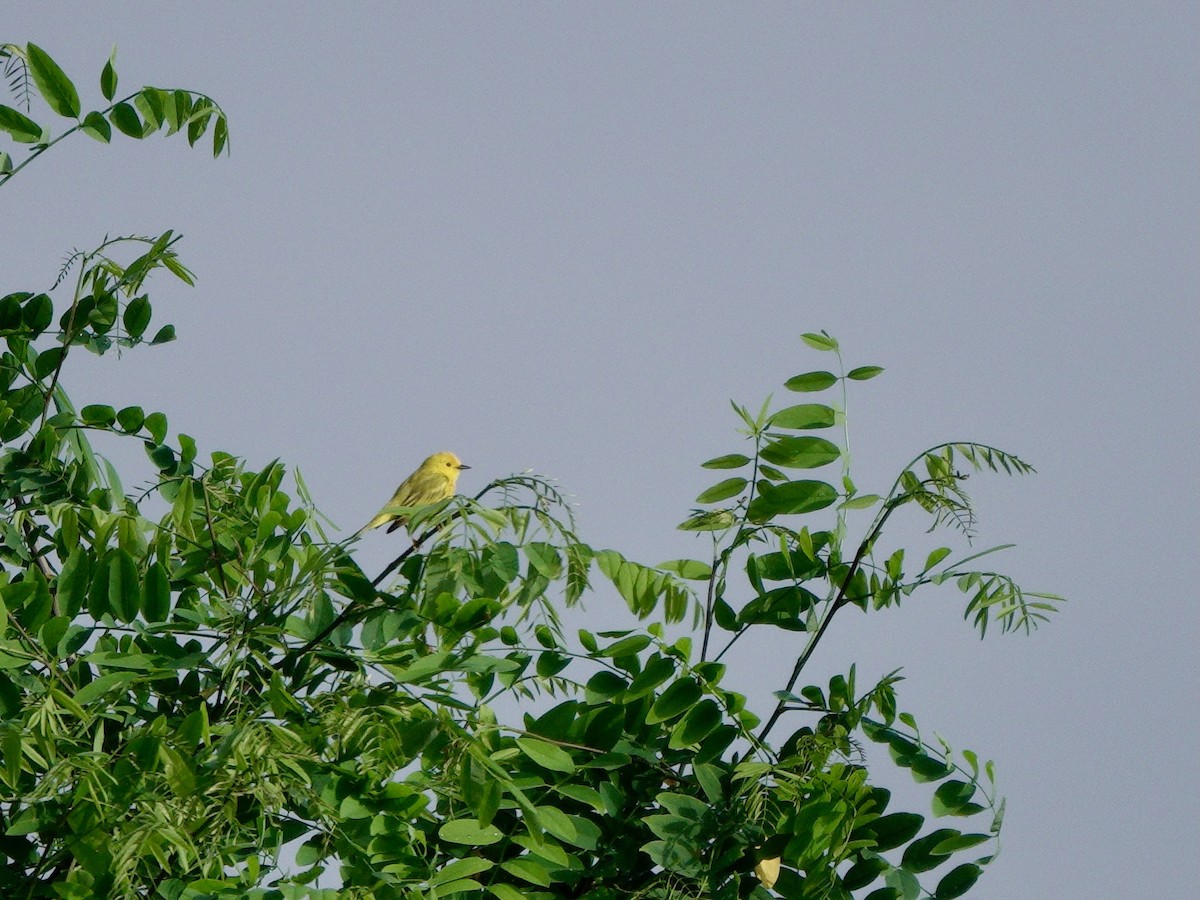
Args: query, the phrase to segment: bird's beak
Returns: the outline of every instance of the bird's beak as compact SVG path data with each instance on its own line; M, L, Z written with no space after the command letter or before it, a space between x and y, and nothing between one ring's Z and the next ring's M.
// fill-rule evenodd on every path
M470 466L465 464L459 463L457 467L460 470L464 470L472 468Z

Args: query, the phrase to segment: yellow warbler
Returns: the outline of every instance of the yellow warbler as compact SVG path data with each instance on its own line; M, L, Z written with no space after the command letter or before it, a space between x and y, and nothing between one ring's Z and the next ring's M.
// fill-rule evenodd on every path
M471 467L463 464L455 454L450 452L439 452L430 456L407 478L402 482L384 508L357 533L360 534L389 522L388 533L405 524L407 517L388 512L387 507L398 506L412 507L433 504L451 497L454 493L460 471Z

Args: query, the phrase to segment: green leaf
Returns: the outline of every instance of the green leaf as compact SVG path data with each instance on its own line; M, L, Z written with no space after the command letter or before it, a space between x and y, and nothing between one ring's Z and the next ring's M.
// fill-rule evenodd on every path
M140 139L144 136L143 125L134 107L124 101L115 105L109 114L110 121L123 133L133 138Z
M17 110L6 105L0 104L0 130L7 132L17 143L35 143L41 140L43 130L40 125Z
M657 568L673 572L683 579L688 580L704 581L712 576L712 565L696 560L686 559L679 559L660 563Z
M160 563L155 563L149 567L145 577L142 601L142 609L146 622L160 623L166 621L170 611L171 594L169 577L165 567Z
M828 388L837 382L837 376L827 371L813 371L788 379L784 385L787 389L797 392L818 392Z
M49 327L53 318L53 302L47 294L42 293L29 298L25 303L23 311L23 320L35 336L39 335Z
M29 43L27 47L27 58L32 76L40 92L50 107L61 116L72 118L78 118L80 111L80 100L76 89L72 82L48 54L35 44Z
M951 829L938 829L912 842L905 850L902 857L902 863L903 867L913 872L921 872L928 871L940 865L948 859L949 855L934 852L934 848L943 841L959 833Z
M59 366L66 351L66 347L50 347L38 354L34 367L35 375L40 379L45 379L53 373Z
M770 426L795 430L801 430L831 427L835 424L836 418L835 410L828 406L820 404L799 404L782 409L773 414L770 419Z
M173 325L169 324L159 329L151 341L151 345L157 345L172 341L176 339L176 333Z
M132 406L121 409L115 416L122 430L128 433L132 434L140 431L143 426L145 420L145 416L142 407Z
M966 894L978 879L982 872L981 867L973 863L967 863L957 867L949 872L940 880L932 900L953 900Z
M111 101L115 95L118 81L118 77L115 68L116 47L114 46L109 58L102 71L100 79L100 85L102 93L106 100Z
M532 857L522 856L502 863L501 868L518 878L533 884L544 887L550 886L551 880L546 868Z
M849 379L861 381L867 380L875 377L884 371L883 367L875 366L862 366L852 370L846 375Z
M801 514L821 509L831 505L838 499L838 493L833 487L823 482L810 480L802 480L771 486L763 485L761 492L750 504L747 515L750 520L757 523L762 523L777 515Z
M869 849L881 853L906 843L916 835L924 821L924 817L916 813L896 812L882 817L870 823L866 828L874 838L874 845Z
M835 444L822 438L806 436L794 437L789 436L775 439L764 446L761 451L762 458L774 464L790 468L816 468L841 458L841 449Z
M71 553L64 564L58 576L56 592L61 614L69 618L74 618L83 606L90 580L90 558L82 547L76 547Z
M141 295L129 301L123 315L123 322L128 336L135 339L141 337L150 321L152 312L149 300L146 295Z
M693 706L703 695L702 688L696 680L690 677L682 677L671 684L655 701L646 718L646 724L651 725L671 720L681 715Z
M80 415L85 424L100 427L110 427L116 420L116 411L110 406L102 404L92 404L82 408Z
M731 469L740 468L746 465L752 461L750 457L740 454L729 454L720 456L701 463L701 467L709 469Z
M717 728L723 722L723 714L718 704L712 698L704 698L690 709L671 734L669 746L674 749L681 749L700 742Z
M648 635L640 634L634 634L617 641L597 653L598 656L612 658L635 655L650 645L652 640Z
M801 339L809 346L820 351L835 351L839 348L837 341L829 335L822 332L823 333L806 333L801 335Z
M164 414L160 412L155 412L146 416L144 423L145 429L150 433L153 438L155 443L159 444L163 443L167 434L167 420Z
M11 156L6 152L0 151L0 175L10 174L13 170L13 166Z
M724 480L704 491L696 498L696 502L707 504L721 501L741 493L748 483L747 479L739 477Z
M516 739L516 744L523 753L540 767L550 770L570 774L575 771L575 765L569 753L557 746L534 738L523 737Z
M473 818L467 819L457 819L448 821L439 828L438 834L441 839L451 843L479 846L494 844L503 839L503 833L493 825L482 826Z
M731 527L736 522L736 518L731 510L723 509L700 511L695 513L685 521L677 526L677 530L702 532L707 531L720 531Z
M92 111L85 116L81 130L99 142L106 144L110 142L112 133L111 125L100 112Z
M111 690L143 678L144 676L132 671L122 671L105 674L100 676L80 689L74 696L74 700L81 706L85 706L105 695Z
M972 801L975 791L974 784L958 780L951 780L944 783L935 791L932 803L933 812L935 816L972 814L977 809L971 809L964 813L964 807L975 807Z
M937 854L949 854L973 847L992 839L990 835L981 833L972 833L970 834L957 834L942 841L933 848L933 852Z
M130 554L123 549L117 548L109 553L110 563L108 569L108 606L120 621L127 623L134 621L141 607L141 591L136 562Z
M494 865L493 861L478 857L467 857L450 863L436 872L429 880L430 886L443 885L456 880L466 878L491 869Z

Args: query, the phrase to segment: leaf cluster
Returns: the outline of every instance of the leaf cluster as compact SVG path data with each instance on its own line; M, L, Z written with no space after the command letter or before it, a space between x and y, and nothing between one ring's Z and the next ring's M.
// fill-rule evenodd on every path
M1035 625L1057 598L1025 592L1003 574L978 571L943 547L907 573L903 549L881 550L890 514L909 503L968 536L975 512L961 486L963 465L1022 474L1030 467L999 449L961 442L934 447L908 464L886 494L860 493L851 477L845 387L881 374L875 365L844 370L837 341L823 332L803 336L810 348L837 356L837 371L810 371L787 380L786 390L814 395L840 387L842 400L735 410L751 449L710 459L703 467L737 473L704 490L683 527L711 544L707 557L647 565L582 541L559 487L532 474L496 478L478 493L412 511L409 542L379 574L360 568L352 539L333 539L301 476L276 460L259 469L170 429L166 415L136 406L72 405L63 373L75 347L101 354L172 340L170 324L151 334L150 280L160 273L192 283L171 230L159 236L106 238L94 250L72 253L51 292L14 291L0 299L0 719L0 895L30 897L290 898L336 896L392 898L902 898L962 896L995 854L1003 810L990 761L923 738L914 717L897 709L898 671L860 691L854 666L820 684L802 684L814 649L845 607L874 613L929 585L956 582L979 631ZM726 651L754 629L779 628L802 641L791 675L764 716L727 682ZM101 114L121 131L193 131L199 95L146 88ZM891 794L872 779L861 740L885 745L894 764L930 786L933 817L988 822L980 828L927 827L924 814L890 809ZM6 76L85 128L74 86L42 50L5 46ZM625 631L565 630L560 611L581 603L604 583L645 623ZM95 436L142 443L148 464L136 493L92 444ZM33 131L3 106L0 127L18 140ZM112 59L100 79L106 100L117 96ZM795 478L839 463L842 477ZM54 143L39 126L34 156ZM691 632L667 636L692 610ZM781 741L772 734L785 718L793 727Z

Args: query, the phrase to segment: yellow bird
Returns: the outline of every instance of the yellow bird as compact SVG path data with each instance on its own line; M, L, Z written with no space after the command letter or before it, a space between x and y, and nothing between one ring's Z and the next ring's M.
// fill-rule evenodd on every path
M358 535L389 522L388 533L407 523L407 517L388 512L388 507L401 506L415 507L433 504L453 496L460 471L471 468L462 463L453 452L439 452L430 456L407 478L402 482L384 508L359 531Z

